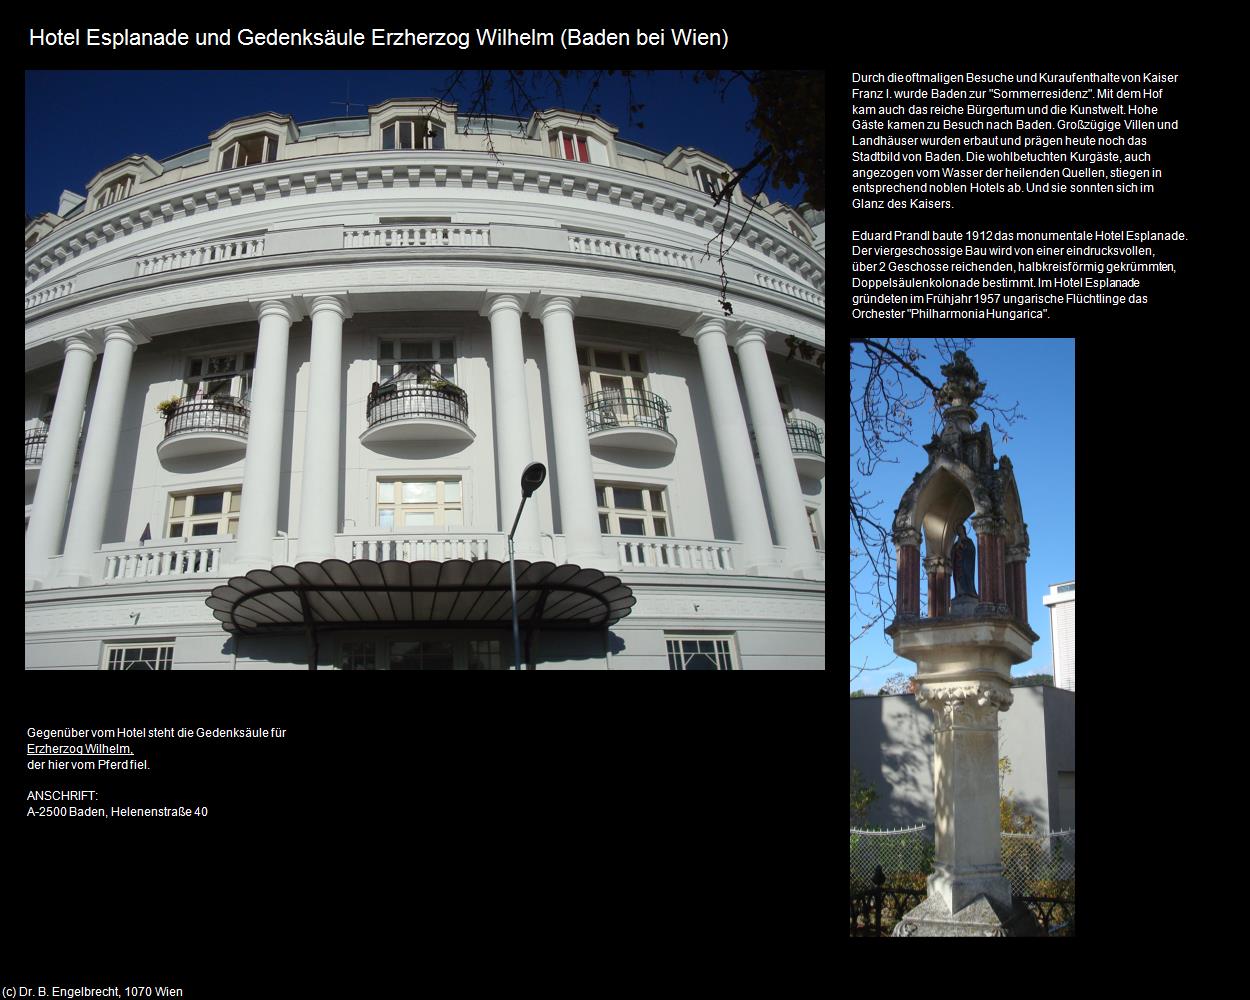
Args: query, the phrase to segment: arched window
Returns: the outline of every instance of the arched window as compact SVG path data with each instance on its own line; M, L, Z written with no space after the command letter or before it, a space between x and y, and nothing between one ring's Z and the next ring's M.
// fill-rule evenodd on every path
M444 131L442 126L429 118L406 118L394 120L382 128L382 146L383 150L400 149L426 149L439 150L444 149Z
M258 133L241 137L228 145L223 149L220 169L225 170L252 165L264 162L271 162L277 159L278 136L268 133Z
M110 205L130 195L135 178L129 174L116 180L103 189L96 197L95 208L100 208Z

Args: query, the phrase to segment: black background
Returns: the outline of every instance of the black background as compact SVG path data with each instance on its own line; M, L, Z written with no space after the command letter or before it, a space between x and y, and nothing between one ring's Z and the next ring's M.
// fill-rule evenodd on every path
M7 852L5 982L171 983L193 996L369 996L482 986L607 988L807 990L818 984L898 974L895 963L828 961L826 937L841 939L841 827L830 800L840 794L844 740L840 666L824 674L478 675L169 672L154 678L24 671L14 657L2 701L9 748L0 813ZM1146 25L1144 39L1085 22L1044 32L1019 21L890 8L859 19L753 9L696 18L710 27L729 20L737 45L700 65L826 69L833 168L826 216L829 247L844 247L848 229L887 218L923 229L930 213L851 213L845 180L851 70L1171 70L1184 74L1167 117L1181 117L1185 140L1168 151L1166 190L1131 207L1084 196L1067 214L989 199L973 213L941 213L940 225L1030 224L1184 228L1191 236L1180 272L1147 310L1095 310L1035 323L941 324L925 334L1078 337L1078 558L1084 603L1078 747L1082 771L1082 940L1108 941L1123 931L1120 871L1145 871L1149 845L1124 833L1126 818L1153 814L1154 744L1112 745L1106 720L1145 698L1113 680L1128 668L1151 671L1167 646L1129 654L1112 627L1143 616L1136 595L1125 587L1147 515L1108 500L1124 475L1182 444L1181 426L1153 387L1189 338L1231 335L1226 308L1213 299L1218 217L1204 161L1211 157L1219 57L1173 18ZM129 802L207 801L208 820L115 821L102 825L26 820L24 755L27 727L282 725L283 742L160 743L151 772L114 777ZM406 56L253 53L234 63L185 53L129 53L109 66L403 67ZM829 315L851 335L918 336L916 326L847 323L843 261L833 260ZM81 53L33 53L16 46L25 68L92 68L103 64ZM436 17L387 19L440 31L472 17ZM686 23L671 11L620 18L623 23ZM604 65L589 51L559 64ZM551 65L549 58L522 55L509 65ZM543 27L543 17L526 13L513 27ZM645 67L635 49L618 64ZM1074 940L1050 953L1059 958L1081 946ZM685 58L655 68L690 67Z

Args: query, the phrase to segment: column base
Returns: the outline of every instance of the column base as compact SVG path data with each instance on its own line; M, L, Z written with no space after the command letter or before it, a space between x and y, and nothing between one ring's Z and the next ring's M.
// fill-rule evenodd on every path
M43 589L65 588L95 585L96 581L91 575L77 574L61 574L42 584Z
M903 916L895 927L892 936L901 937L975 937L989 936L1006 937L1042 936L1043 932L1036 919L1026 905L1013 898L1008 906L981 895L968 905L952 914L942 900L931 896Z
M745 575L753 576L776 577L787 577L791 576L791 572L783 569L781 565L777 563L761 563L763 564L750 565L746 566L744 570Z

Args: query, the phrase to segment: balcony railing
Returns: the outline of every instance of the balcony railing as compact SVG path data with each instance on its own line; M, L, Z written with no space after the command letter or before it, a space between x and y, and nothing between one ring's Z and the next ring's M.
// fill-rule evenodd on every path
M25 430L25 465L40 464L43 459L47 438L47 429Z
M823 455L823 434L816 425L808 421L795 419L786 421L787 430L791 446L793 452L802 454Z
M181 433L203 431L225 433L247 438L249 407L237 397L206 396L181 399L166 411L165 440Z
M605 390L589 395L585 401L588 433L624 427L644 428L668 432L667 415L671 410L670 405L662 398L646 390Z
M489 245L489 226L475 226L431 225L427 226L389 226L345 229L343 233L343 245L345 249L385 247L483 247Z
M442 379L425 381L415 375L411 380L400 380L374 385L367 399L367 420L370 427L394 420L406 418L427 418L447 421L467 426L468 414L467 395L464 390L450 382Z
M122 546L110 546L105 548L102 583L142 579L167 579L175 577L218 577L223 575L222 568L234 547L233 540L194 544L188 539L151 543L138 549Z
M651 537L645 538L614 536L621 571L652 569L712 573L740 573L735 564L734 554L738 544L703 540Z

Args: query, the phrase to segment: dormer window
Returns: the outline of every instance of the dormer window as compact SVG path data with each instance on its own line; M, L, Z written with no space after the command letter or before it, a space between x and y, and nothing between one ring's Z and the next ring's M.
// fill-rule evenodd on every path
M220 169L225 170L252 165L264 162L274 162L277 158L278 137L265 132L241 137L225 147L222 153Z
M808 242L808 237L801 227L796 222L790 222L789 227L794 235L805 242Z
M722 188L722 184L719 175L711 170L703 167L693 167L693 173L696 183L701 190L712 196L718 195Z
M559 130L553 134L554 154L557 157L580 162L591 162L588 139L584 135L563 130Z
M130 195L135 178L129 174L113 182L103 189L96 197L96 209L101 208L112 204Z
M382 128L382 146L383 150L400 149L444 150L443 128L429 118L414 118L394 120Z

